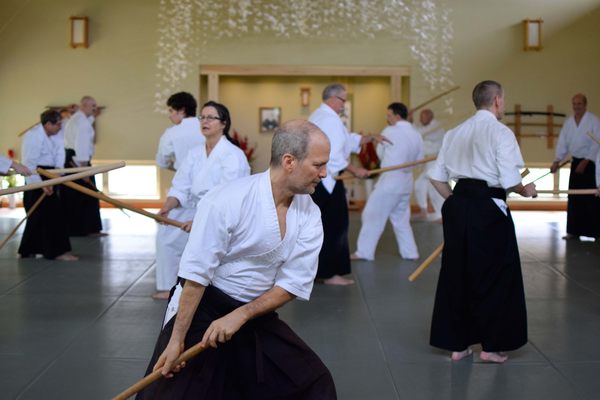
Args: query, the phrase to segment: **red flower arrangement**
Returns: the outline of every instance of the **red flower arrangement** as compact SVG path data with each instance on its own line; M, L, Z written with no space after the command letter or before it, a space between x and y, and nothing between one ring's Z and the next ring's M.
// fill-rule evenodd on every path
M236 130L235 131L234 129L232 138L238 142L239 146L246 156L249 163L252 162L253 158L254 150L255 152L256 144L254 147L250 147L248 143L248 138L246 135L242 140L241 137Z
M13 159L14 159L15 155L15 151L12 149L8 149L8 158Z
M375 169L380 167L380 161L377 155L374 144L370 141L369 143L363 144L359 153L358 157L363 167L364 168L370 170Z

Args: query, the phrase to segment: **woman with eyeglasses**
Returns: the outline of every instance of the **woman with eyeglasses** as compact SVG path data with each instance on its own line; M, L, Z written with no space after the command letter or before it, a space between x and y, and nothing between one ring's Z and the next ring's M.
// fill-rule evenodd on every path
M179 263L190 231L197 204L204 195L212 188L216 186L250 174L250 167L243 151L238 147L238 143L229 136L231 121L228 109L220 103L209 101L203 105L199 117L202 134L206 140L204 144L191 150L180 165L172 181L172 185L168 192L166 201L158 214L167 217L172 210L177 210L177 219L185 223L181 229L172 226L160 225L157 235L157 267L161 263L162 280L172 282L173 287L176 282ZM169 291L159 291L152 297L156 299L168 299Z

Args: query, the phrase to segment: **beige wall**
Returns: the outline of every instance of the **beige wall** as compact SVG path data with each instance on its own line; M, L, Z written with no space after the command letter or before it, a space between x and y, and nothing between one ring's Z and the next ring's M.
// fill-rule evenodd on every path
M98 121L97 159L153 159L159 136L169 124L165 116L154 112L158 1L130 0L28 1L4 0L0 4L0 151L5 154L8 148L19 148L18 132L33 123L45 105L71 103L84 94L94 95L107 109ZM525 108L539 110L552 103L558 112L568 112L571 94L581 91L588 93L590 110L600 114L600 47L596 43L600 35L600 0L534 0L526 1L452 0L455 39L454 46L454 79L462 87L454 95L454 115L443 114L444 104L440 102L432 105L443 125L450 127L471 113L470 90L477 81L490 78L500 80L506 87L508 108L518 101ZM373 40L329 41L282 39L260 36L210 43L198 64L294 64L317 65L406 65L412 67L410 102L414 105L434 95L427 87L405 43L385 34ZM263 167L268 157L268 135L257 133L258 105L283 105L284 118L307 115L307 110L299 110L298 95L292 95L302 80L267 79L257 96L258 81L241 84L235 77L223 80L220 98L234 110L235 128L258 144L257 167ZM380 79L365 79L352 82L355 104L355 128L376 131L382 127L383 106L389 99L389 93ZM67 45L69 15L88 15L91 22L91 45L89 49L70 49ZM544 50L539 52L522 52L521 19L528 18L544 18L543 38ZM527 161L549 161L552 157L543 140L532 139L522 144ZM198 95L198 75L193 73L175 90L186 90ZM311 109L316 107L319 92L326 81L306 82L313 88Z

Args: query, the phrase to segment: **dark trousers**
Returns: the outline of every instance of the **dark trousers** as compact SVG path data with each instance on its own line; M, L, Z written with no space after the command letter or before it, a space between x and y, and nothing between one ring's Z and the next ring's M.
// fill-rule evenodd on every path
M577 236L600 237L600 198L593 195L568 195L567 218L567 233ZM590 189L596 188L595 175L595 164L590 161L583 173L576 173L575 170L584 159L573 158L571 164L571 168L569 180L569 189Z
M18 252L23 257L29 257L41 254L48 259L53 259L71 250L67 229L60 198L60 186L53 186L54 192L51 196L46 196L39 205L27 219ZM43 190L38 189L24 192L23 204L27 213L43 193ZM50 169L54 167L40 166L45 169Z
M273 312L247 322L228 342L219 345L217 349L209 348L187 362L186 366L171 379L160 379L138 394L137 399L170 399L218 400L258 399L327 400L336 399L335 387L330 373L318 356ZM212 321L225 315L244 304L228 296L216 288L208 285L194 316L185 340L186 349L200 342L204 333ZM151 373L154 365L168 344L176 318L172 318L160 333L154 352L146 373Z
M91 234L100 232L102 229L99 200L65 186L63 192L63 198L64 210L67 221L69 236L85 236ZM72 149L67 149L65 167L68 168L73 167L72 161L75 153ZM75 183L95 190L95 177L91 176L92 187L83 180L76 180Z
M492 193L485 182L467 179L458 181L453 193L445 202L442 209L444 237L445 242L433 313L430 342L433 346L452 351L462 351L472 344L481 343L483 350L489 352L507 351L519 348L527 342L527 320L523 282L514 226L510 212L506 216L493 201L491 196L502 197Z
M351 272L349 245L348 238L348 232L349 222L347 201L345 191L345 187L342 181L337 181L332 193L328 192L320 182L315 191L311 196L313 200L320 209L324 235L323 244L319 256L319 263L316 277L322 279L328 279L335 275L345 275Z

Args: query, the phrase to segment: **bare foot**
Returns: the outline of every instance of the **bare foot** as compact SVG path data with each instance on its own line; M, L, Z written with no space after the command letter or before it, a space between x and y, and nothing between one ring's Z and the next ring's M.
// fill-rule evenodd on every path
M151 297L156 300L168 300L170 292L168 291L159 291L155 293L151 296Z
M344 286L354 284L354 280L348 279L338 275L335 275L332 277L324 280L323 282L324 284L333 285L340 285Z
M79 257L76 256L69 253L65 253L61 255L56 257L55 259L57 260L64 261L75 261L79 260Z
M567 240L579 240L579 236L574 235L569 233L566 234L566 235L562 237L562 239Z
M87 235L87 236L92 237L102 237L107 236L110 234L103 232L95 232Z
M361 260L366 261L366 259L361 257L356 253L352 253L354 254L351 254L350 259L352 261L357 261Z
M472 349L470 348L468 348L460 352L453 352L451 356L451 360L454 361L458 361L462 359L471 355L472 353Z
M481 351L480 355L480 359L483 361L495 363L504 363L508 358L508 357L505 353L499 352L489 352Z

